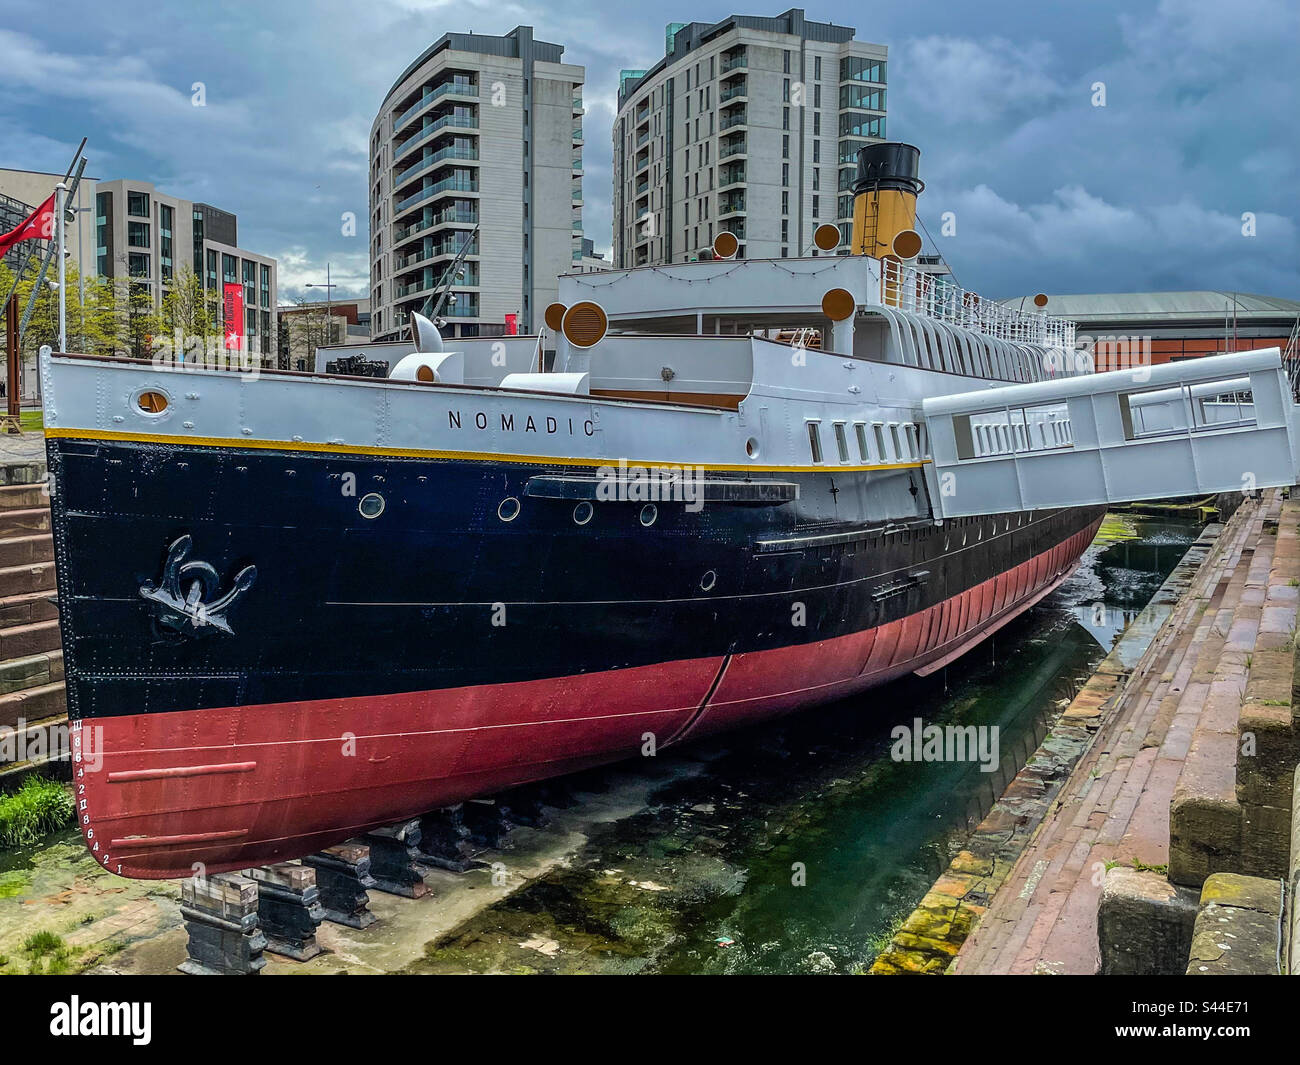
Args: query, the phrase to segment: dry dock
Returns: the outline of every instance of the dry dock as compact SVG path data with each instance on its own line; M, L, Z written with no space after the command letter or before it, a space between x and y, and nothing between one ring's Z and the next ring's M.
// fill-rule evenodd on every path
M1293 784L1298 748L1293 706L1297 595L1300 590L1300 503L1272 490L1240 507L1214 540L1184 562L1195 567L1186 588L1131 672L1114 653L1065 712L1059 725L872 968L875 973L923 972L1027 974L1284 972L1288 944L1281 942L1284 879L1295 885L1300 859L1291 843Z

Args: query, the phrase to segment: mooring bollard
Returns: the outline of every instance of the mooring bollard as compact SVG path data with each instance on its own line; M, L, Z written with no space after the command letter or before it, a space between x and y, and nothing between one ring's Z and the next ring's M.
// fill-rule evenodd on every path
M429 892L415 863L419 853L417 847L421 837L418 819L374 830L361 838L370 849L371 874L378 890L408 898L421 898Z
M376 886L376 882L370 874L371 865L370 850L365 844L344 843L304 857L302 862L315 870L318 890L326 921L357 929L365 928L377 921L378 917L370 911L368 889Z
M307 961L323 952L316 938L316 931L324 918L314 868L288 863L277 863L248 870L245 875L258 883L258 908L262 930L267 940L266 951L300 961Z
M182 882L180 907L188 936L188 959L177 968L191 975L255 975L267 964L263 954L267 941L259 926L258 886L256 882L240 875L227 873L201 878L191 878Z

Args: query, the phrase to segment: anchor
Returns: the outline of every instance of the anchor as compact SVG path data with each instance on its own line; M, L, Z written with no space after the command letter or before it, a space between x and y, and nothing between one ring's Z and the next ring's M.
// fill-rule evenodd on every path
M154 616L161 625L183 635L201 636L213 631L235 635L226 615L231 606L254 584L257 574L256 566L250 565L239 572L228 592L218 598L210 599L220 588L220 577L213 566L201 560L186 561L192 548L192 537L186 534L174 541L169 548L159 583L147 582L139 589L140 595L152 604Z

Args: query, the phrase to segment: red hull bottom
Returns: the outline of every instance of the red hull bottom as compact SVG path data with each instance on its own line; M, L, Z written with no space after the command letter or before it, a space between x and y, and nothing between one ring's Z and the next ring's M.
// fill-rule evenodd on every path
M304 855L376 827L462 800L624 758L838 698L950 661L1039 601L1064 580L1096 533L1093 524L1047 552L937 605L884 626L811 644L536 681L377 696L102 718L74 724L74 779L80 822L88 847L105 868L128 878L168 878L241 869Z

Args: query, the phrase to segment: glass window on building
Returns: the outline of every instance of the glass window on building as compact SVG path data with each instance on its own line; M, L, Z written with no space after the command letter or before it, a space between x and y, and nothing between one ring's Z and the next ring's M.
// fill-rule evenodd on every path
M206 251L206 274L205 287L211 290L216 290L218 286L217 252L211 248Z
M839 131L841 136L880 138L885 137L885 121L883 117L854 112L848 112L840 114L840 126Z
M228 254L222 253L222 275L224 283L236 283L238 279L237 269L238 271L237 257Z
M882 84L886 82L886 62L859 57L846 57L841 60L840 81L848 81L852 80Z
M148 254L136 253L129 253L128 264L129 275L134 278L150 278L150 260Z
M840 109L856 108L882 111L886 109L885 90L854 84L840 86Z
M128 221L128 246L140 248L150 248L150 224L145 222Z
M262 306L266 307L270 307L271 303L271 288L270 275L271 273L269 265L260 264L260 293Z
M127 190L127 214L147 219L151 216L150 207L150 197L147 193Z
M247 260L242 260L242 281L244 288L244 300L247 307L256 306L256 285L257 263Z
M174 274L173 251L173 231L174 211L172 207L164 204L159 204L160 268L162 280L166 283L172 281Z

